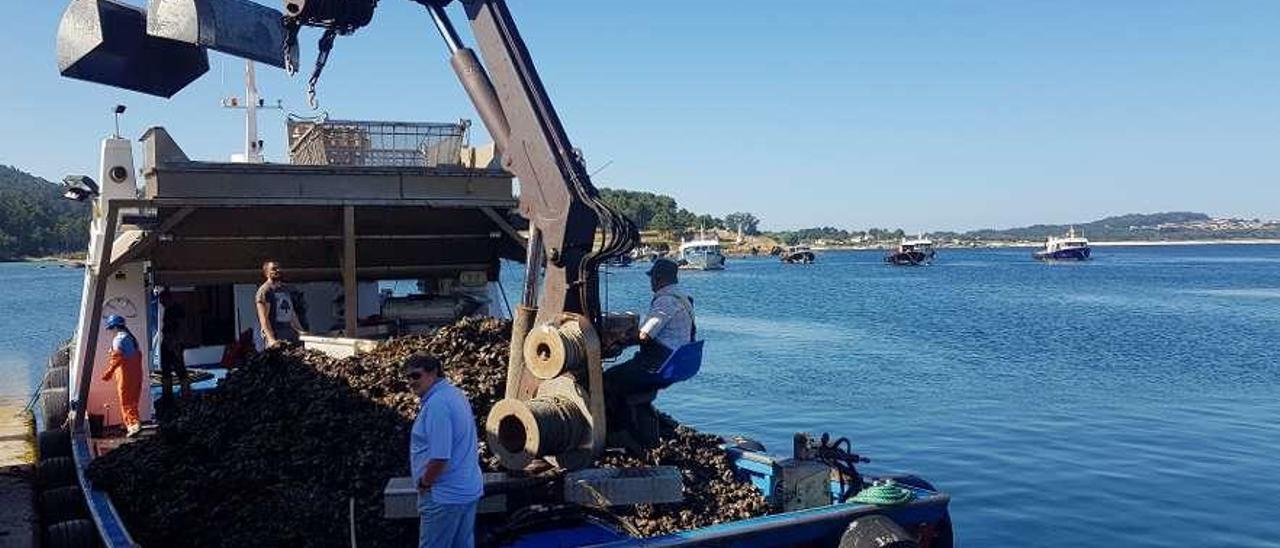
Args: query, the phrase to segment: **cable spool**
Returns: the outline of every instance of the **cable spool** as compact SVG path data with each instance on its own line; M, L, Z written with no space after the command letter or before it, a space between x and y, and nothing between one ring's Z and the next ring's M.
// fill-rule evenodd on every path
M549 324L545 324L532 330L526 338L523 349L525 366L537 378L547 380L555 378L566 372L580 369L586 362L586 341L577 323L569 322L558 328Z
M572 403L556 398L548 399L535 399L528 402L529 410L536 421L541 435L541 443L544 454L554 454L561 453L577 445L586 429L586 423L578 410Z
M577 405L561 398L553 397L524 401L509 399L500 400L493 408L486 423L488 445L500 459L504 466L512 470L524 469L534 458L558 455L575 449L589 429L588 423Z

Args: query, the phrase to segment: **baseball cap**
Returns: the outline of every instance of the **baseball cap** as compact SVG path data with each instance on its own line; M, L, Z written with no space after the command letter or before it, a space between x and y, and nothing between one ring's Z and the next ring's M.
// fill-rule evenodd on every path
M676 276L678 270L678 266L676 262L668 258L658 258L653 261L652 265L646 274L651 277L656 275L665 276L672 278Z

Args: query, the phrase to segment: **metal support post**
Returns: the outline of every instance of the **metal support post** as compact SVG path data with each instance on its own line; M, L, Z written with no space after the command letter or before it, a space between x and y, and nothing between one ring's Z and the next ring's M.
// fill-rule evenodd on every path
M343 207L343 239L344 249L342 266L344 289L344 322L345 336L351 338L356 337L357 327L358 303L358 294L356 271L356 248L354 207L349 205Z

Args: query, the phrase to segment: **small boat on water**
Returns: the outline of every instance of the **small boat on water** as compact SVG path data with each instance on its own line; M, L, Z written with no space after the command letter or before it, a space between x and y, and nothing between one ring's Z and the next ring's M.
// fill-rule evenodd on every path
M1033 257L1038 260L1047 261L1070 260L1084 261L1090 258L1091 249L1087 238L1078 235L1072 226L1065 237L1048 236L1044 249L1034 252Z
M633 262L651 262L661 255L658 250L656 250L648 246L642 246L631 251L630 256Z
M785 264L810 264L814 262L816 257L812 250L808 246L788 246L781 254L781 261Z
M914 239L903 239L897 248L887 253L884 259L886 263L899 266L920 266L930 264L936 256L933 242L922 236Z
M723 270L725 266L725 259L717 239L699 239L681 243L677 261L681 269L698 270Z
M609 258L604 263L605 266L613 268L630 267L635 259L629 254L624 254Z

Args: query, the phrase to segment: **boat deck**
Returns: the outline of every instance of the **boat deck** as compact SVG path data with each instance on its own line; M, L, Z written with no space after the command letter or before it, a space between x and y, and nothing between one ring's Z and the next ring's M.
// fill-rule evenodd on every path
M295 282L341 279L347 273L363 280L425 277L443 272L492 269L495 253L511 258L523 257L523 242L507 213L516 206L510 173L497 169L450 166L356 166L224 163L192 161L162 128L153 128L144 135L143 198L135 200L116 200L112 202L142 214L120 219L126 230L133 219L140 229L114 247L111 263L121 264L145 255L151 262L156 283L258 282L262 260L269 257L285 261Z

